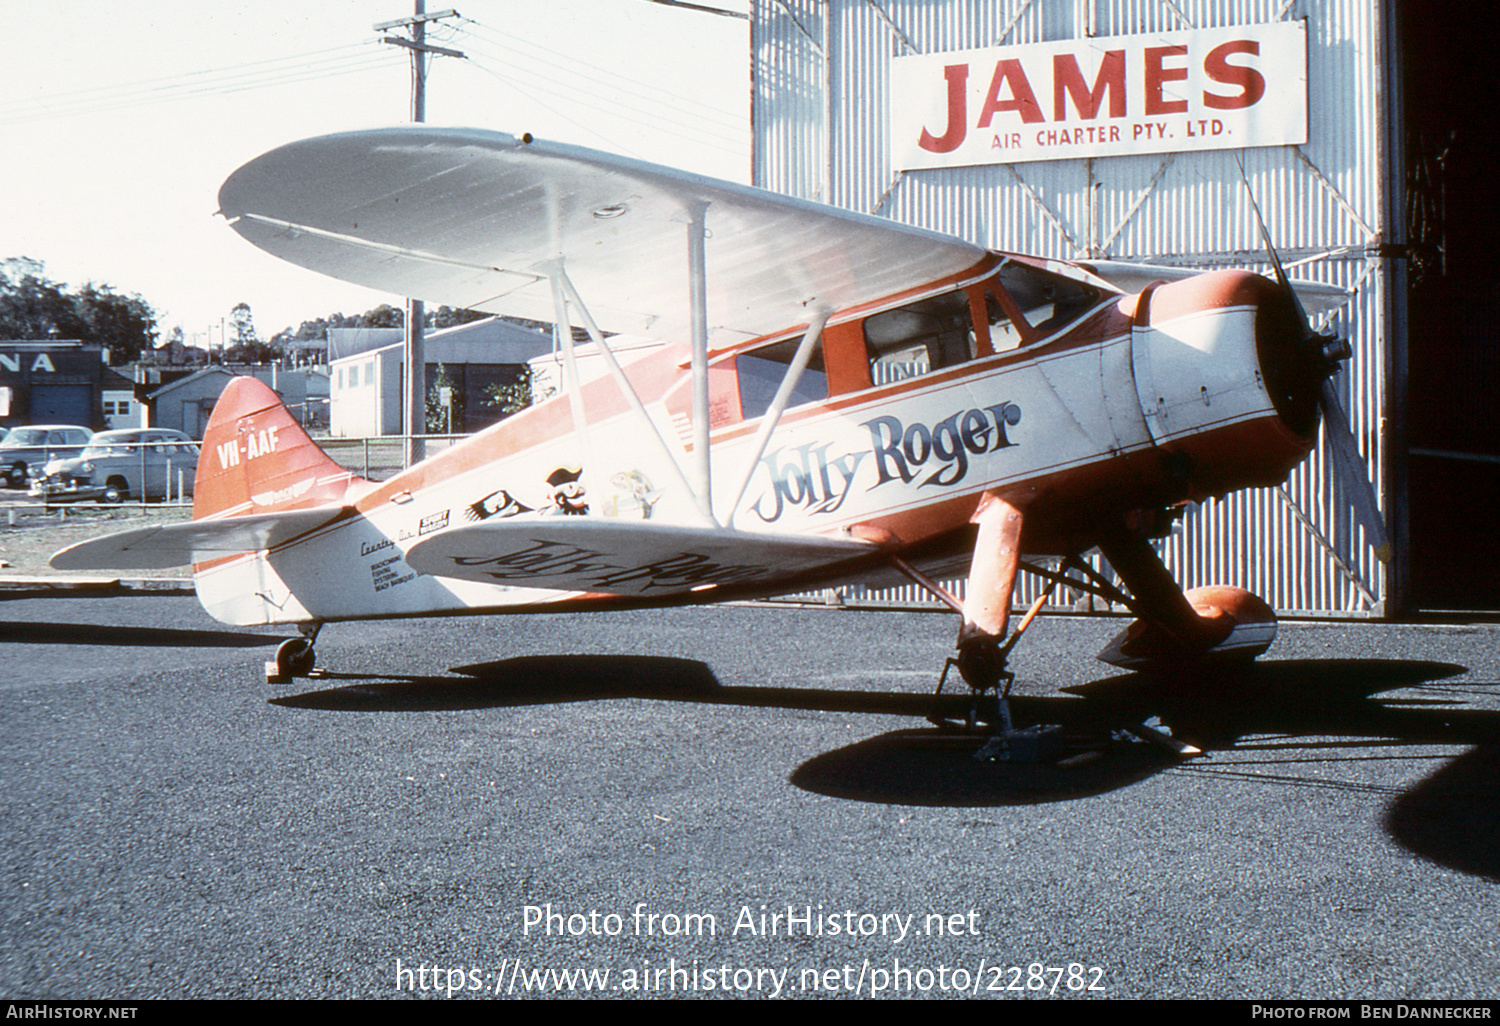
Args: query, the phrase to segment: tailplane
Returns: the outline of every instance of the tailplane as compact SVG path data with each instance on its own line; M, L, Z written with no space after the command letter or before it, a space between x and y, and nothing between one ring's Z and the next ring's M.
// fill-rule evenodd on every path
M195 480L193 522L159 523L80 542L52 556L51 567L64 570L103 569L159 569L195 564L195 574L206 565L279 546L343 518L350 512L346 503L369 483L338 465L313 442L273 390L252 377L235 377L222 393L206 431ZM310 619L284 603L273 611L258 590L258 570L251 569L251 578L221 578L217 593L207 594L199 578L199 595L210 612L229 623L265 623Z
M309 436L273 390L253 377L235 376L217 401L205 433L195 481L193 514L194 520L313 508L346 501L350 489L368 483L333 461Z

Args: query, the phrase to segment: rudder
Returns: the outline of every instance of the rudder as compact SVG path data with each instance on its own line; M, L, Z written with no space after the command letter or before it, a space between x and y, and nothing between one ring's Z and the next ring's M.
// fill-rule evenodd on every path
M332 460L307 434L274 391L254 377L235 376L218 399L205 432L195 482L193 513L196 519L309 508L344 501L351 486L364 481Z

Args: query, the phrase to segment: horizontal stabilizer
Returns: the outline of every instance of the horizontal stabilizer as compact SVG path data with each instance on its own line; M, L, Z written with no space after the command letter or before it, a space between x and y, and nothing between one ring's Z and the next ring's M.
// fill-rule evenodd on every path
M423 573L478 582L619 595L662 597L732 587L736 593L777 594L781 585L816 575L821 570L874 554L878 548L865 542L836 538L772 535L611 519L558 517L547 520L511 520L451 529L418 542L405 554L408 566Z
M139 528L81 542L56 553L50 560L51 567L61 570L124 569L164 569L240 553L274 548L344 517L348 508L326 508L301 510L179 523Z

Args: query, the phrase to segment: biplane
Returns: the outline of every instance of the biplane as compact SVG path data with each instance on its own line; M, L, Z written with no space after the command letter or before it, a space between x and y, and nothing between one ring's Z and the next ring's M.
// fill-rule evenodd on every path
M56 554L55 568L192 566L198 596L211 615L230 624L293 624L301 633L278 650L275 677L308 675L322 624L370 618L614 609L750 599L844 585L916 581L963 616L952 664L978 693L1006 680L1009 651L1044 598L1010 631L1014 587L1020 571L1127 606L1137 619L1100 657L1123 666L1261 654L1273 640L1276 616L1263 601L1236 587L1180 591L1153 547L1184 503L1281 482L1325 434L1351 471L1368 540L1385 544L1380 515L1331 383L1349 348L1310 326L1303 297L1339 300L1338 290L1292 287L1267 240L1273 278L1235 269L1198 274L1116 263L1073 263L987 250L956 237L584 149L485 131L414 126L336 134L289 144L245 164L222 185L219 212L244 238L281 259L361 285L452 306L552 322L566 378L562 391L383 481L362 480L323 453L266 385L237 377L213 409L197 474L193 521L91 539ZM572 328L583 328L608 372L583 380ZM616 358L609 341L616 333L662 339L662 346ZM937 582L967 575L961 601ZM1102 552L1108 573L1083 557Z

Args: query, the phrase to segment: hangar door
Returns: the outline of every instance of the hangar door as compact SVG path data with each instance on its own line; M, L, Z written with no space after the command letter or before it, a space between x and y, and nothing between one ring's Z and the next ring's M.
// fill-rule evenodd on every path
M93 389L88 384L32 384L30 391L30 421L37 424L67 424L91 427L95 421L93 410Z

